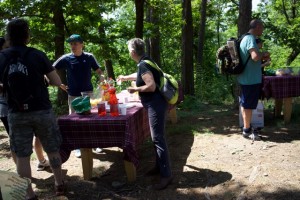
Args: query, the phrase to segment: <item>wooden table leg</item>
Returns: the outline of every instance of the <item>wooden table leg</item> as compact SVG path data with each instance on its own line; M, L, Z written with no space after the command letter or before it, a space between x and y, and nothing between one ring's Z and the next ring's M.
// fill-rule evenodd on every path
M281 116L282 107L283 101L282 99L275 99L275 117L277 117Z
M177 122L177 117L176 106L170 110L169 111L168 115L170 119L172 124L176 124Z
M284 114L284 121L286 124L290 122L292 111L292 97L288 98L284 98L283 100L284 108L283 112Z
M88 180L92 178L93 164L93 160L92 149L90 148L82 148L81 151L81 159L82 163L83 175L84 180Z
M131 162L124 160L125 169L128 181L129 182L134 182L136 179L136 169L135 165Z

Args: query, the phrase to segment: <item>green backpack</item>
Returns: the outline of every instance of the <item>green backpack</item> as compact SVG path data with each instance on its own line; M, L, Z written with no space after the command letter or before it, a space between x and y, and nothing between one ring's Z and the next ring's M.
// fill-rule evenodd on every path
M160 82L160 86L157 86L159 89L161 93L169 104L174 104L177 102L179 94L178 87L178 83L177 81L172 75L165 73L159 68L157 64L149 60L144 60L145 62L154 68L158 70L161 74Z

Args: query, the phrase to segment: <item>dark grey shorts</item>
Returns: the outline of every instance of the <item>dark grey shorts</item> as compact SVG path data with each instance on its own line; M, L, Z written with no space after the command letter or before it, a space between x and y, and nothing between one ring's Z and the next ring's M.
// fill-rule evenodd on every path
M26 157L32 155L32 143L34 135L39 138L41 142L45 152L49 153L58 152L61 144L62 139L56 119L56 118L51 108L48 110L37 111L22 113L8 113L8 120L10 131L10 140L11 150L16 153L17 157Z

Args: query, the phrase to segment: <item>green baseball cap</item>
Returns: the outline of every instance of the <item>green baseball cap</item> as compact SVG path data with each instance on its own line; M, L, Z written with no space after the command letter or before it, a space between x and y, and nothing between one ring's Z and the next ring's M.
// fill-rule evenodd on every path
M76 34L73 34L66 40L68 43L73 42L78 42L82 43L83 41L82 37L80 35Z

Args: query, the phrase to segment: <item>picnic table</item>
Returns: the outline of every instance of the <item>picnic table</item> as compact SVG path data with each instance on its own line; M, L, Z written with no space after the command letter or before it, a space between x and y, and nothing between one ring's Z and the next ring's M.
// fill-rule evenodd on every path
M72 150L80 148L82 153L81 157L83 172L83 176L85 180L92 178L93 164L92 148L97 148L118 147L123 149L124 156L123 158L128 181L134 181L136 178L136 168L139 163L137 148L137 146L143 142L146 138L150 136L150 131L147 113L145 109L142 107L141 103L136 102L131 104L133 106L127 108L127 114L114 117L108 114L105 116L98 116L96 108L92 109L90 114L82 115L74 113L69 115L62 116L58 118L58 122L63 140L60 151L62 162L66 162L68 159Z
M274 98L275 100L275 116L277 116L281 115L282 107L283 106L284 110L283 108L284 119L285 123L289 123L291 118L292 108L292 101L293 97L296 97L300 96L300 76L298 75L285 75L281 76L265 76L263 79L263 89L264 97L268 99L270 98Z

